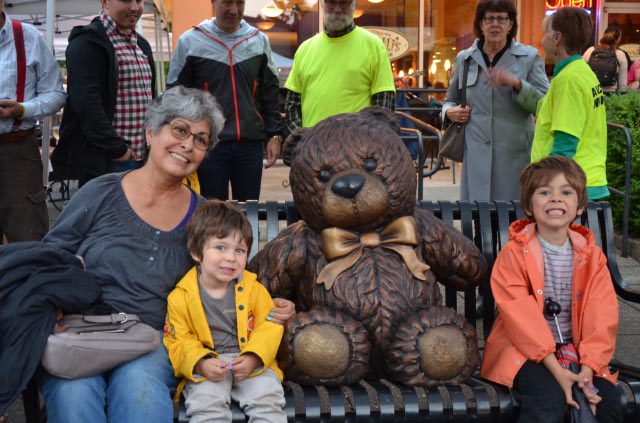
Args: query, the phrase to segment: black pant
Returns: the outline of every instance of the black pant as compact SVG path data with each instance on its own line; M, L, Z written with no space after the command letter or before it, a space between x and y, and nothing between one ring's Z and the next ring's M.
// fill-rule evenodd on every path
M238 201L258 200L260 194L262 173L264 144L260 142L227 141L219 143L205 158L199 166L198 175L201 193L204 197L225 200L229 199L229 184L231 184L232 198Z
M527 361L517 374L514 381L513 394L520 407L519 423L526 423L530 422L561 423L565 422L565 416L568 409L564 393L554 377L542 363ZM596 417L599 423L622 423L622 414L619 396L616 386L601 378L593 376L593 385L599 390L598 395L602 397L602 401L596 406Z
M6 235L8 242L32 241L38 241L47 233L49 223L46 202L46 191L43 186L43 172L39 149L35 135L31 133L11 142L0 142L0 245L2 241L2 233Z

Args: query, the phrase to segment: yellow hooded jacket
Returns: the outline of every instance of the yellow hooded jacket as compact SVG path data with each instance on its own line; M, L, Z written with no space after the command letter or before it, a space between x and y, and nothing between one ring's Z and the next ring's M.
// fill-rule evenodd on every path
M175 376L182 379L178 386L174 399L178 400L182 389L188 380L195 382L204 381L205 378L193 373L196 363L202 358L208 355L217 355L213 350L214 344L202 304L197 279L197 271L194 266L180 281L168 297L168 308L163 341L174 369ZM238 343L242 353L253 352L262 359L265 366L252 375L259 374L270 367L282 381L283 373L278 367L275 359L284 330L283 326L265 320L274 306L273 300L264 286L258 282L254 273L244 271L241 279L235 285Z

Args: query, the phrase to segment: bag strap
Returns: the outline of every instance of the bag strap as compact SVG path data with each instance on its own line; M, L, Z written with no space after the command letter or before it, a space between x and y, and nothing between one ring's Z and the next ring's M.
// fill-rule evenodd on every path
M463 72L462 86L461 93L461 100L460 105L463 106L463 107L467 105L466 102L466 92L468 76L469 64L470 58L466 58L464 61Z
M11 20L13 30L15 47L16 51L17 71L16 101L21 104L24 100L24 96L26 83L26 57L22 24L19 21ZM18 128L22 120L14 119L13 127Z
M108 315L83 315L82 317L85 322L90 323L113 324L122 324L126 322L134 321L138 321L140 320L138 316L134 314L120 313L115 313Z

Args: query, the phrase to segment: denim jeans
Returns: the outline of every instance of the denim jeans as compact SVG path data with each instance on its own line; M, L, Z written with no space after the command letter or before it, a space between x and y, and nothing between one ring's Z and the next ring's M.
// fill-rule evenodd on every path
M222 200L229 200L229 183L231 183L232 197L236 201L258 200L260 195L263 160L263 143L259 142L221 142L207 155L198 168L198 177L202 195L207 198L216 198Z
M161 345L156 351L144 355L101 375L73 380L60 379L43 372L40 382L40 388L45 400L48 423L90 422L95 423L127 423L136 422L173 423L173 408L171 396L177 384L165 347Z

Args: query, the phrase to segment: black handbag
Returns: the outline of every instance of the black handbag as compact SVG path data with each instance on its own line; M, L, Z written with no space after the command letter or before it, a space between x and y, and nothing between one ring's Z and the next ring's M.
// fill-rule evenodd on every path
M454 122L446 128L442 137L441 147L440 145L439 155L459 163L463 161L465 141L465 123ZM461 95L461 106L466 106L466 90L469 65L469 59L467 58L464 62Z

